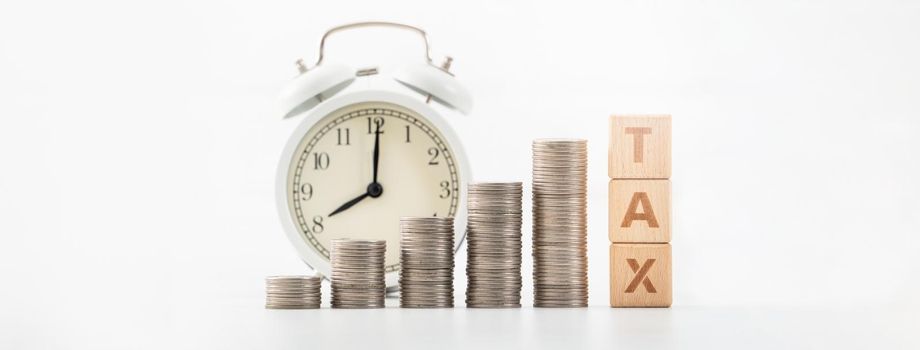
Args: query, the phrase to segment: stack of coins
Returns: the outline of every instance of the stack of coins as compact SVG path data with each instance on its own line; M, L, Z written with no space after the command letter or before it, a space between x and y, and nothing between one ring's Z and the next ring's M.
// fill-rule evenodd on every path
M587 259L587 217L586 213L587 171L587 142L583 140L546 139L533 141L533 209L534 307L586 307L588 302Z
M332 299L331 304L333 308L384 308L385 287L385 256L386 244L384 240L368 240L334 239L332 243L331 259L332 267L331 285L332 289Z
M447 217L403 217L400 221L401 238L399 283L400 287L400 299L401 307L408 308L453 308L454 231L453 218Z
M321 299L321 278L317 276L272 276L266 278L266 303L265 307L269 309L315 309L320 307Z
M522 220L522 182L510 182L508 183L478 183L469 185L468 194L468 217L467 232L468 252L466 304L472 308L505 308L520 307L522 280L521 276Z

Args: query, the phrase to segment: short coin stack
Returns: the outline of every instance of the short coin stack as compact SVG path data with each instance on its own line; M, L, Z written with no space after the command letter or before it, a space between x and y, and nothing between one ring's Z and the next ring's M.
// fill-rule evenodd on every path
M453 308L454 226L453 218L447 217L402 217L400 221L401 240L400 245L400 267L399 278L401 307L408 308Z
M583 140L557 139L542 139L533 141L533 211L534 307L586 307L588 302L587 254L587 217L586 213L587 199L587 142Z
M332 299L331 304L333 308L385 308L384 300L385 294L385 256L386 244L384 240L368 240L334 239L332 243L332 250L331 254L332 270L331 282L332 290Z
M315 309L320 307L321 299L321 277L315 276L272 276L266 278L266 303L265 307L269 309Z
M472 308L509 308L520 307L522 280L521 276L522 220L522 182L510 182L506 183L475 183L468 186L468 215L467 234L468 252L466 304Z

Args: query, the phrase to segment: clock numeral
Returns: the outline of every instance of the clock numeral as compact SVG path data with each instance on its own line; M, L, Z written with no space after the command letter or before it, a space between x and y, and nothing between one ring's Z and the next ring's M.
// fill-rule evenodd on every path
M318 152L314 154L314 170L324 170L328 168L330 163L330 158L328 154L324 152Z
M439 154L439 149L435 147L432 147L428 149L428 155L430 155L431 159L429 160L428 165L438 165L439 163L438 159L437 158Z
M300 186L301 200L306 201L312 199L313 195L313 188L312 184L308 183L305 183Z
M410 143L410 126L408 125L405 126L406 134L406 143Z
M341 128L337 128L337 138L338 136L337 142L338 140L337 145L350 145L350 129L348 128L344 129L344 144L343 141L343 131Z
M440 182L441 192L439 196L439 198L443 199L447 198L451 195L450 182L445 180Z
M323 217L318 215L314 216L312 221L313 223L312 227L311 227L314 234L318 234L323 232L324 230L323 221Z
M380 132L384 134L383 127L385 120L383 117L367 117L368 134L373 134L378 128Z

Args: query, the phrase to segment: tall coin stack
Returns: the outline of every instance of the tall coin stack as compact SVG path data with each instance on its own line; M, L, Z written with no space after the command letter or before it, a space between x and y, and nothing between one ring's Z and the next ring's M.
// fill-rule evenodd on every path
M587 198L587 140L542 139L533 141L533 209L534 307L586 307L588 302L587 253Z
M332 294L331 304L333 308L385 308L384 300L385 294L385 255L386 245L384 240L368 240L334 239L332 243L331 261L332 265L332 274L331 278Z
M510 182L506 183L477 183L468 185L468 215L467 234L468 252L466 304L472 308L509 308L520 307L522 280L521 276L522 246L522 182Z
M453 218L447 217L402 217L400 221L401 238L400 245L400 267L399 278L401 307L408 308L453 308L454 232L454 225Z
M315 309L320 307L321 301L321 277L315 276L272 276L266 278L266 303L265 307L269 309Z

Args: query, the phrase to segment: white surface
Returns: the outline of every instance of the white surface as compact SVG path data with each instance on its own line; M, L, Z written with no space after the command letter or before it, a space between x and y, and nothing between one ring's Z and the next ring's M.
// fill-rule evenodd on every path
M916 349L920 342L916 337L918 315L903 310L877 309L843 310L829 308L755 307L676 307L672 309L613 309L603 306L595 306L585 309L538 309L528 308L504 310L461 309L447 310L403 310L396 308L369 310L354 310L266 311L251 306L228 305L209 309L184 312L182 321L174 325L172 339L193 339L180 347L201 348L339 349L398 348L421 349L634 349L675 348L778 349L801 348L830 349L848 348L863 349Z
M323 327L361 342L360 327L382 330L375 336L395 342L423 342L406 336L423 326L439 327L426 335L493 344L578 344L583 341L664 348L705 348L743 344L783 347L867 347L872 340L916 348L916 341L905 335L918 332L920 244L920 119L920 4L904 1L637 1L536 3L523 1L407 2L296 1L276 2L165 1L146 3L93 0L74 2L50 0L0 3L0 277L0 348L107 349L180 347L261 348L289 342L334 342L335 333L307 339L312 327ZM475 112L456 121L478 179L529 180L531 139L542 137L586 137L590 143L589 203L591 310L555 313L525 309L484 318L462 308L446 313L387 310L382 313L271 313L261 310L264 275L305 272L281 229L272 200L277 157L296 122L279 121L272 112L277 92L295 72L295 58L315 59L319 36L330 26L366 18L405 21L428 30L436 62L446 53L456 58L452 70L474 95ZM670 310L607 310L606 159L606 117L613 112L673 113L674 308ZM417 59L417 38L383 32L369 36L355 31L336 38L326 57L357 67ZM597 331L588 339L565 331L578 324ZM525 263L525 286L529 281L529 258Z

